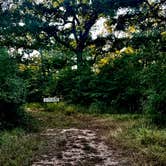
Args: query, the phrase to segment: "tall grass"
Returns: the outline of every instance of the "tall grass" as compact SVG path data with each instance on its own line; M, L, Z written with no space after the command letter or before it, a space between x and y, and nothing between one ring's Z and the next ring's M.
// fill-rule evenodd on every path
M39 152L42 144L42 142L38 136L34 134L27 134L24 130L17 128L11 131L4 131L0 133L0 165L5 166L26 166L30 165L32 159L36 153L37 152Z

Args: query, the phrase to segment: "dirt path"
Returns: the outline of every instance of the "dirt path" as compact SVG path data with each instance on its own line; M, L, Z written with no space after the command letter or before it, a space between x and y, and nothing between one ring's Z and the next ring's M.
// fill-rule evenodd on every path
M59 130L55 129L46 129L48 130L40 135L43 137L46 141L47 139L47 143L45 146L45 150L42 155L36 156L36 160L32 162L32 166L112 166L119 165L117 166L125 165L129 165L126 161L122 160L119 154L114 150L109 147L104 143L103 139L98 137L96 132L91 130L79 129L72 128L70 129L63 129Z

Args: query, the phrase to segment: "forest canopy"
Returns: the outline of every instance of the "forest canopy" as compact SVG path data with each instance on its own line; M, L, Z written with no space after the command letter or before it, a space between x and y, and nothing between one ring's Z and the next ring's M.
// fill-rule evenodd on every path
M69 103L78 104L91 108L95 107L99 108L100 113L112 113L111 111L119 113L125 112L136 113L145 113L152 114L161 118L166 112L165 108L166 102L166 28L166 2L163 0L76 0L37 0L25 0L21 1L15 0L5 0L0 2L0 45L1 49L0 54L0 109L0 120L13 110L17 110L24 102L41 102L43 97L54 96L62 96L63 100ZM6 111L3 109L10 103L11 107ZM157 123L162 123L161 119L157 119Z

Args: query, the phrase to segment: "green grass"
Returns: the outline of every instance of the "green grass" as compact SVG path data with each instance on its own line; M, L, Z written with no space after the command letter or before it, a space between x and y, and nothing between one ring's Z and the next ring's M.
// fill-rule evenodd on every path
M0 133L0 165L7 166L19 166L30 165L31 160L35 155L38 151L39 153L42 143L42 142L38 135L32 134L28 134L26 133L21 129L18 128L11 131L4 131Z
M151 165L165 165L166 163L166 130L164 129L160 129L153 127L155 126L146 125L146 123L139 123L135 125L134 125L126 130L126 132L122 132L118 137L119 139L123 141L125 146L128 147L130 147L134 149L137 149L139 153L140 153L147 158L147 160L153 164Z
M124 158L132 161L133 165L166 165L166 128L159 128L151 123L151 119L150 116L146 116L134 114L94 114L90 113L82 107L72 105L68 105L64 103L52 104L44 104L32 103L26 105L27 112L35 119L36 119L40 130L38 131L43 131L48 128L60 129L65 128L76 128L89 129L96 130L98 135L103 137L106 143L111 145L111 147L116 149L122 153ZM14 166L21 165L28 165L35 154L40 152L43 147L43 142L38 132L34 134L30 133L27 133L20 129L18 129L11 131L5 131L0 133L0 165L6 166L10 165Z
M125 114L126 115L110 115L104 116L105 121L102 122L101 126L109 126L112 128L108 129L109 128L104 129L102 134L105 135L107 143L113 142L115 144L119 146L125 151L129 158L129 156L131 156L130 160L132 160L135 166L136 165L166 165L166 129L164 128L159 128L153 124L151 122L150 118L145 116Z

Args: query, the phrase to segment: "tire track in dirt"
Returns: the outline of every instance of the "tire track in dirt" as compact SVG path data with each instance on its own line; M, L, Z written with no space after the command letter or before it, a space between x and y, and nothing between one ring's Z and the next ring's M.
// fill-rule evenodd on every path
M95 131L91 130L79 129L72 128L70 129L63 129L59 130L55 129L47 129L47 131L41 134L42 137L47 140L46 151L41 155L36 157L35 161L32 162L32 166L114 166L129 165L125 162L127 161L120 160L120 156L114 151L116 150L112 150L111 147L107 146L103 140L103 139L98 137Z

